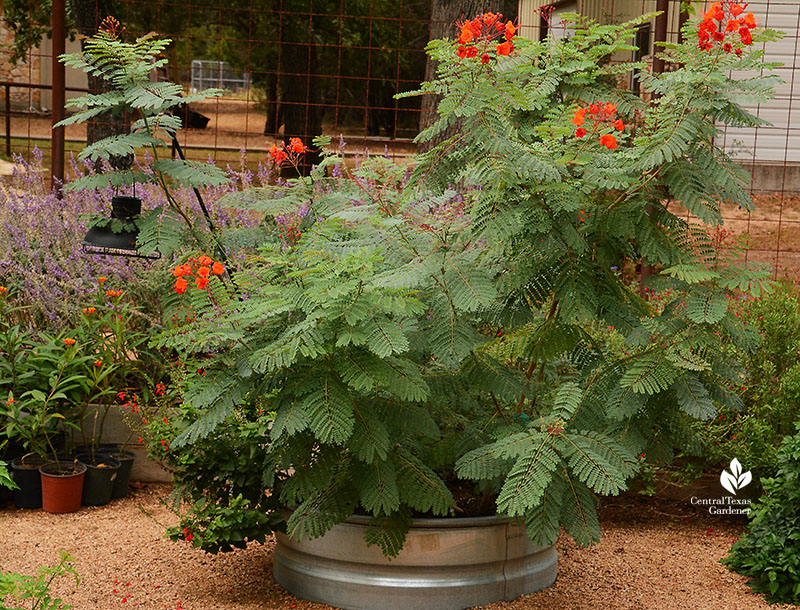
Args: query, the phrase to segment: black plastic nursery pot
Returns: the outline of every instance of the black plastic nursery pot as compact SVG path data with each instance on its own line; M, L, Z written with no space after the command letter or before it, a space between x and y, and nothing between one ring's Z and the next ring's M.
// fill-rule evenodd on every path
M27 457L13 459L10 465L11 475L19 488L13 492L14 503L17 508L32 508L34 509L42 507L42 497L41 478L39 472L39 467L46 463L41 458Z
M121 464L120 468L115 479L111 496L111 500L123 498L128 493L130 479L135 456L133 452L122 450L117 450L113 451L109 451L108 455L114 459L118 460Z
M84 480L81 504L87 506L97 506L104 505L110 502L115 482L122 463L106 454L96 453L93 458L90 454L80 454L75 458L87 467L86 475Z

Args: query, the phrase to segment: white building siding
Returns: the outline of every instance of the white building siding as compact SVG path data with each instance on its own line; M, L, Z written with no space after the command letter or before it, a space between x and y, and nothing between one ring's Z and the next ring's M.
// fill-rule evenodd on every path
M784 0L751 0L747 9L755 14L757 23L784 33L783 39L760 45L765 51L765 59L769 62L779 62L784 65L774 71L784 82L776 86L776 97L763 104L744 104L751 112L773 124L753 129L726 128L721 138L722 144L742 161L766 163L800 162L800 67L798 63L798 36L800 32L800 2Z

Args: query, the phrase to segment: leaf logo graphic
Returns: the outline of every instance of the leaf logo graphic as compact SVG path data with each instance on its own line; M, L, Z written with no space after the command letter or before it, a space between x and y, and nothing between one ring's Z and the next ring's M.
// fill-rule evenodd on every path
M723 487L736 496L738 490L749 484L752 479L751 471L742 472L742 465L735 457L730 464L730 472L723 470L720 477L720 481Z

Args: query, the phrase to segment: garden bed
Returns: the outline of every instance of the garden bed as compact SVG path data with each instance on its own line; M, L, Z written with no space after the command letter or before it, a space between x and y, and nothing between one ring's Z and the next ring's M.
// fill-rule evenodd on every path
M177 518L159 501L171 491L168 485L158 484L132 489L129 497L101 508L83 508L73 515L52 515L39 511L0 509L0 555L1 570L31 573L55 560L57 549L66 549L76 557L76 567L83 580L75 591L66 581L56 584L56 590L78 609L130 607L147 609L228 610L328 609L325 605L308 603L290 596L271 580L271 545L251 544L247 549L215 556L163 538L163 526L177 524ZM485 608L523 610L540 609L684 609L726 609L787 608L791 606L769 606L761 597L750 593L743 577L730 572L718 562L743 529L744 521L710 516L684 502L629 494L607 500L599 513L604 535L600 543L590 548L581 548L565 535L559 539L559 577L553 587L510 603L497 603Z

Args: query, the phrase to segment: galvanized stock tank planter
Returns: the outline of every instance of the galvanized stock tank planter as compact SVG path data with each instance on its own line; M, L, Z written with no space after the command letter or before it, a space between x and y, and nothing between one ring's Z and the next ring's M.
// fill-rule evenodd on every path
M549 587L557 577L557 552L554 546L534 546L527 537L524 528L499 517L415 519L402 552L391 561L384 557L377 546L368 547L363 539L369 517L354 516L317 539L298 542L278 532L273 564L275 580L291 593L303 599L324 603L347 610L457 610L514 598Z

